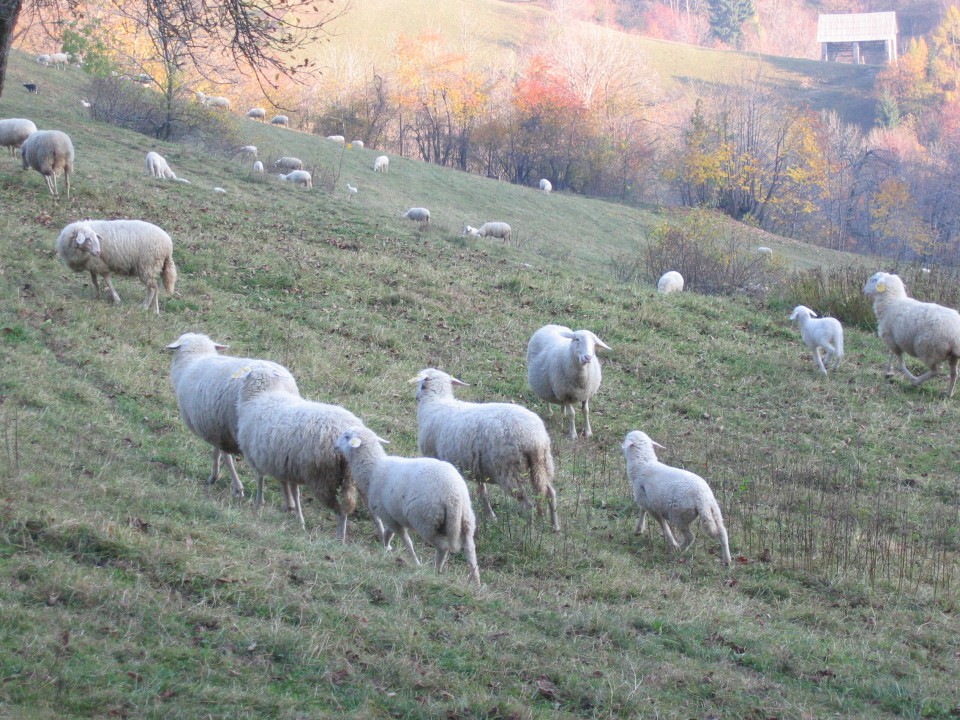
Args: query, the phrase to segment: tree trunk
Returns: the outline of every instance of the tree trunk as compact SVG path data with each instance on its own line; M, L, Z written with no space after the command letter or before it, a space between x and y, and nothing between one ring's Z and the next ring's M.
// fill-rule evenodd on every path
M0 0L0 97L3 93L5 77L7 68L7 62L14 31L22 5L22 0Z

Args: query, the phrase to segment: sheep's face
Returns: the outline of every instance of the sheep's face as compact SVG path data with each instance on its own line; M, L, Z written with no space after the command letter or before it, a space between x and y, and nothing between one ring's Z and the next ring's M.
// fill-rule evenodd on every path
M89 226L81 226L75 233L73 240L75 247L94 256L101 256L101 242L102 238Z
M803 305L795 307L789 319L792 320L803 320L812 317L817 317L817 314L813 311Z
M359 427L352 427L344 431L335 442L335 448L340 454L349 459L356 453L358 449L365 445L369 447L374 446L378 443L383 444L389 444L389 442L381 438L371 431L365 428Z
M863 291L865 295L872 296L886 291L886 284L885 279L889 276L888 273L882 272L877 272L868 280L864 287Z
M560 335L571 340L571 351L581 365L588 365L594 361L596 348L598 346L607 349L611 349L590 331L582 330L570 333L564 332Z
M662 445L654 441L645 433L638 430L627 433L622 448L625 458L629 459L646 460L656 460L656 456L654 448L659 448L664 449Z

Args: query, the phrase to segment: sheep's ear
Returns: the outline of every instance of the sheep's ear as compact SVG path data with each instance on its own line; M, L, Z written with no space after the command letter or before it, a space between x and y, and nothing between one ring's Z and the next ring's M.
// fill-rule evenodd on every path
M379 437L375 435L375 439L382 444L386 445L391 443L389 441Z
M661 449L667 449L662 445L655 441L651 439L651 443L653 447Z
M422 379L420 375L410 378L407 382L410 384L419 383Z
M595 341L598 346L605 349L609 350L613 349L606 344L598 337L594 334L593 333L593 337Z
M569 331L561 331L560 330L559 335L567 339L572 339L576 336L573 332Z
M808 311L812 318L813 317L818 317L817 313L815 311L808 309Z
M214 341L214 345L215 349L220 350L228 349L229 345L222 344L215 342Z
M167 350L174 351L178 349L183 345L179 340L167 345L164 349Z
M463 382L458 379L451 376L451 383L456 386L460 386L467 387L470 385L464 382Z

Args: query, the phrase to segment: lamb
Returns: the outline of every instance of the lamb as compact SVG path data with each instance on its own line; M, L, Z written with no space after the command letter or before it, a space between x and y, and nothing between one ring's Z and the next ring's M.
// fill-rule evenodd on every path
M38 131L36 126L30 119L16 118L9 118L5 119L0 119L0 146L6 147L12 156L16 156L17 151L28 137Z
M231 480L232 496L243 498L244 489L235 468L233 456L240 452L237 436L237 405L241 385L233 377L247 368L260 365L274 370L285 378L284 390L292 394L299 394L296 382L285 368L272 362L247 358L220 355L218 351L228 348L203 334L186 333L164 348L174 353L171 369L171 380L180 411L181 418L190 431L213 447L213 467L207 482L211 485L215 484L220 474L221 458L225 461Z
M225 188L221 187L214 187L213 190L216 193L222 194L226 194L227 190Z
M299 158L284 156L276 160L273 165L274 169L283 170L303 170L303 163Z
M373 168L374 172L389 173L389 158L385 155L381 155L375 159Z
M153 308L159 315L157 275L161 276L167 293L173 293L177 277L177 270L172 255L172 242L170 236L158 226L139 220L84 220L67 225L59 234L56 244L57 253L64 264L75 272L89 271L98 300L101 292L97 276L103 276L115 304L122 302L111 281L111 274L138 278L147 289L143 309Z
M350 143L353 148L363 149L364 147L364 143L363 141L359 139L355 139Z
M773 254L773 250L771 248L764 246L759 246L757 249L757 253L763 255L770 256Z
M945 395L951 398L957 381L958 361L960 357L960 315L955 310L933 303L926 303L908 297L903 282L898 275L878 272L869 279L864 288L864 293L873 299L873 308L878 321L878 334L890 352L885 374L891 377L894 357L899 359L901 372L916 386L937 375L940 363L946 360L950 368L949 382ZM904 352L923 361L929 369L921 376L915 376L907 369L903 356Z
M695 538L690 528L691 523L699 517L708 535L721 541L722 563L728 566L731 560L727 533L718 503L708 484L694 473L658 462L654 448L663 448L642 431L636 430L628 433L622 446L626 462L627 475L632 485L634 498L640 509L640 514L635 530L638 535L645 531L648 512L659 524L665 539L676 550L681 553L691 546ZM683 544L677 544L668 522L680 528L683 539Z
M354 427L342 432L334 446L346 459L351 475L380 529L384 546L388 551L394 534L398 534L417 566L421 564L407 530L412 530L435 549L435 568L438 573L442 572L448 556L463 549L472 580L480 585L474 538L476 523L466 482L454 466L447 462L431 458L410 458L387 456L381 445L382 440L366 428Z
M552 183L548 179L544 178L539 181L539 187L540 191L546 194L552 192Z
M358 187L357 187L353 185L348 182L346 185L348 192L352 195L356 195L358 192Z
M265 108L251 108L246 112L246 117L250 119L254 119L258 120L262 122L265 120Z
M345 137L342 135L330 135L325 138L328 140L340 144L345 144Z
M428 209L420 207L412 207L403 213L401 218L419 222L423 225L430 225L430 212Z
M151 151L146 156L146 168L148 173L155 179L169 179L177 182L189 184L188 180L177 177L170 167L166 159L155 151Z
M558 325L546 325L535 332L529 341L527 351L528 382L534 393L548 404L548 412L552 415L552 404L561 404L563 416L570 415L569 436L572 440L577 438L574 403L579 401L584 417L584 437L592 437L589 413L589 400L599 389L602 377L601 368L596 355L596 347L612 349L590 330L573 331L569 328Z
M55 67L61 69L71 61L71 57L69 53L59 52L61 53L54 53L49 55L49 64L51 64Z
M51 63L51 54L45 54L47 53L36 56L36 61L40 64L44 66L49 66Z
M844 356L843 345L843 330L840 322L834 318L817 318L817 314L807 306L799 305L792 312L790 320L798 320L803 341L812 352L815 363L821 374L826 375L828 369L838 369ZM821 347L826 351L827 363L825 368L820 351Z
M241 158L241 161L246 161L250 159L258 157L258 148L252 145L248 145L240 147L237 151Z
M285 115L276 115L271 119L270 124L285 127L289 127L289 117Z
M336 452L335 444L341 433L352 427L362 427L363 423L351 412L339 406L310 401L288 391L288 379L269 368L255 366L239 374L240 392L237 406L238 420L238 441L245 457L258 474L257 505L263 502L263 477L270 474L284 484L288 509L292 503L301 525L305 528L300 499L300 485L306 485L321 504L337 514L336 537L345 543L347 519L356 506L356 488L343 457Z
M477 237L491 237L503 239L504 244L510 241L512 234L512 230L509 224L502 222L486 222L478 229L467 225L464 230L464 234L468 234Z
M258 160L258 161L254 162L252 168L253 172L261 174L265 172L264 166L262 162Z
M453 386L466 384L439 370L428 367L410 381L417 383L418 450L420 454L449 462L480 485L478 491L489 515L496 519L486 491L486 483L493 482L515 497L528 512L532 505L521 487L523 474L528 473L535 496L546 496L553 531L560 530L556 509L556 493L553 485L554 467L549 436L541 419L534 413L520 406L507 403L474 403L459 401L453 396Z
M57 178L60 173L64 174L68 200L70 196L70 176L73 172L74 150L71 140L67 134L56 130L47 130L31 133L22 144L20 148L23 169L31 168L39 172L44 178L53 197L59 197Z
M294 170L287 174L278 174L277 177L287 182L291 182L295 184L302 185L307 188L312 188L312 177L309 172L302 170Z
M678 271L668 271L660 277L657 286L658 292L666 294L676 292L682 292L684 285L684 278Z

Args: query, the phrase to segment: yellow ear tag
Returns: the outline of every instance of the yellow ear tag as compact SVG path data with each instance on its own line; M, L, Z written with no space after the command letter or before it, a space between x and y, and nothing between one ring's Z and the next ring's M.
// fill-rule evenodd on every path
M882 281L877 283L876 287L876 291L879 293L885 292L886 287L884 281L883 283Z
M252 371L252 367L248 366L245 366L238 369L230 376L234 379L240 379L244 377Z
M349 445L353 448L357 448L361 446L362 442L360 438L358 437L353 437L350 441Z

